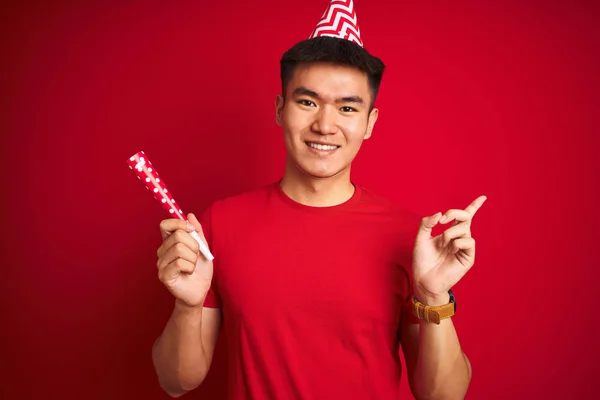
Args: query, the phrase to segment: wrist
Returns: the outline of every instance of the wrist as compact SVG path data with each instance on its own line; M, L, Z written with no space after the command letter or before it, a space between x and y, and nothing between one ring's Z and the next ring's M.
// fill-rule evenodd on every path
M445 319L447 319L455 315L456 309L456 302L453 294L451 290L443 294L438 294L419 290L419 286L415 286L415 291L412 304L412 311L414 316L419 319L428 323L431 322L438 325Z
M427 294L419 291L415 291L415 296L417 300L425 305L434 307L437 306L447 305L450 301L450 296L448 292L441 294L433 294L429 293Z
M201 313L203 308L203 302L198 305L190 305L187 303L177 298L175 300L175 308L177 311L182 312L188 314L192 314Z

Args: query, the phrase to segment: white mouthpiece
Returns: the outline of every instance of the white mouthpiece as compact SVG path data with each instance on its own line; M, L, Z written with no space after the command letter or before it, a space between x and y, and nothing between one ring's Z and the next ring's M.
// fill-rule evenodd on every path
M206 260L212 261L214 258L210 251L206 245L202 240L196 231L194 231L189 234L199 243L200 248L200 252L208 259Z

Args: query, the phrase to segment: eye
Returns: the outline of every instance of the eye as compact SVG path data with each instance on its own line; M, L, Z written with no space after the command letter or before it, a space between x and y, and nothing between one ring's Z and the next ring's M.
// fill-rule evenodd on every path
M346 106L345 106L340 109L344 112L354 112L358 111L354 108Z
M298 103L306 106L310 107L315 105L314 102L310 101L311 100L301 99L303 100L299 100Z

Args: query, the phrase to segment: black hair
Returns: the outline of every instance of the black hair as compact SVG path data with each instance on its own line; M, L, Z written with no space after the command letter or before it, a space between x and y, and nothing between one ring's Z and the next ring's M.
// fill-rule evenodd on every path
M378 58L372 55L365 49L356 43L340 38L325 36L318 37L304 40L296 44L284 53L280 61L280 70L282 89L282 94L285 98L287 84L292 79L294 71L297 65L301 63L322 62L331 62L337 64L344 65L356 68L367 74L369 87L371 91L371 102L370 109L372 109L377 96L385 68L384 63Z

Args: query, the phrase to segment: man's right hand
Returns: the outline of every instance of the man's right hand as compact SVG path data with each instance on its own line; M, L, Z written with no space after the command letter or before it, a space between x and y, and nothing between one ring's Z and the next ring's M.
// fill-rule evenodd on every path
M176 298L187 306L194 307L202 305L211 285L213 270L213 262L206 259L199 251L199 245L189 233L195 230L202 240L206 243L201 226L194 214L188 214L189 223L178 219L167 219L160 222L160 230L163 241L157 252L158 259L157 263L159 279Z

